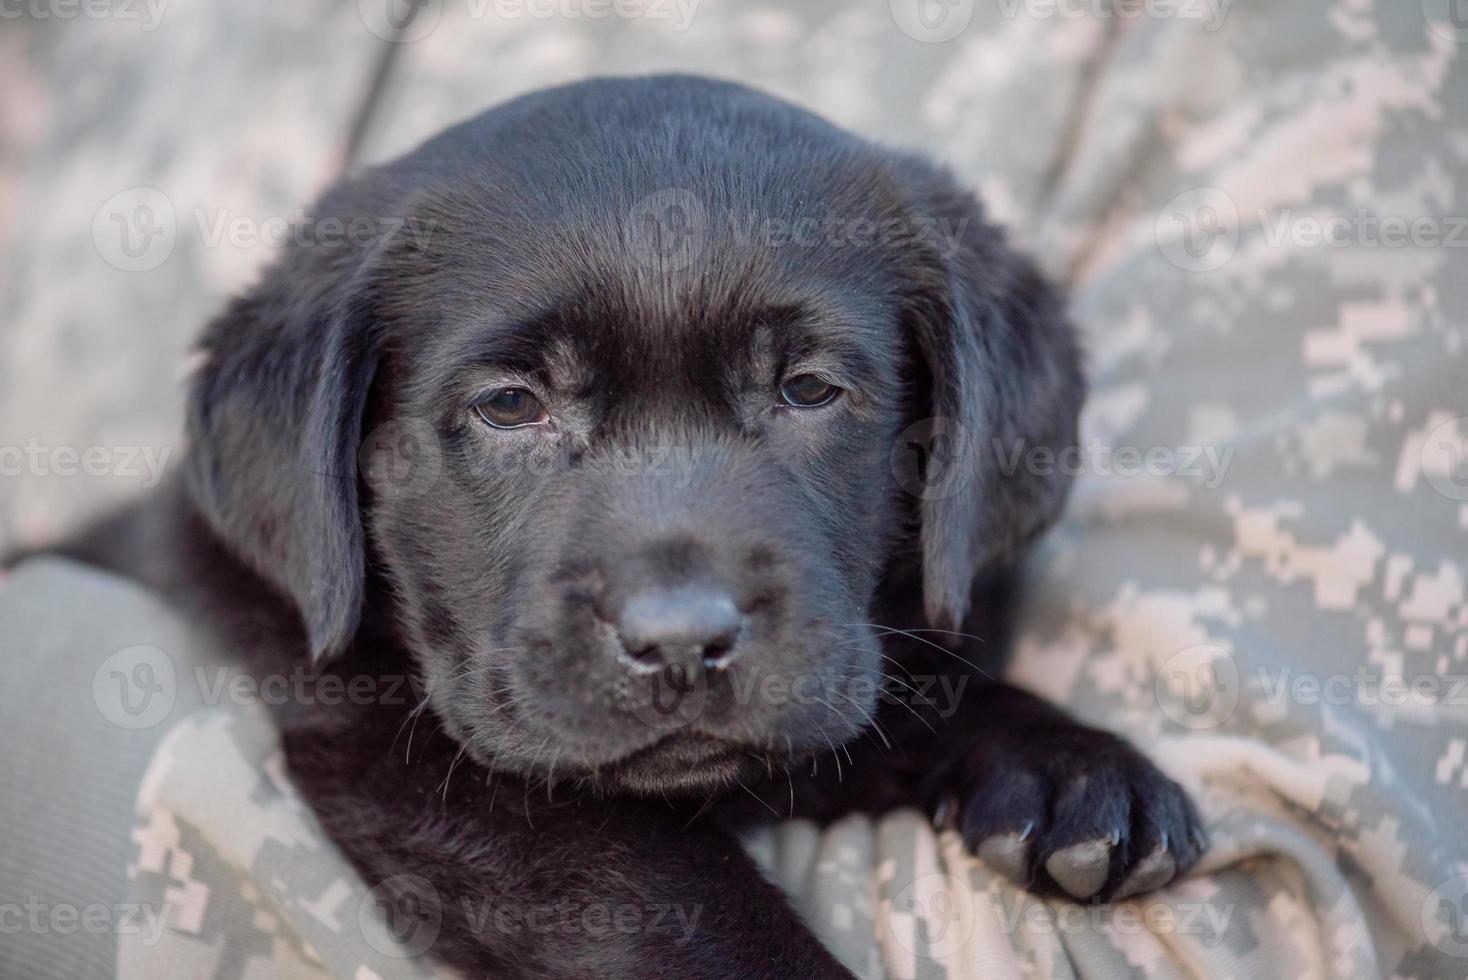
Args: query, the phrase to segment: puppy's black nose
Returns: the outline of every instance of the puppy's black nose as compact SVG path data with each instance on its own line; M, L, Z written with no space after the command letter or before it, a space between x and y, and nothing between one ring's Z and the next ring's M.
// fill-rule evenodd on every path
M730 595L716 589L694 586L672 589L640 592L629 598L622 609L616 625L623 644L623 656L639 670L656 669L672 664L722 671L732 660L744 619Z

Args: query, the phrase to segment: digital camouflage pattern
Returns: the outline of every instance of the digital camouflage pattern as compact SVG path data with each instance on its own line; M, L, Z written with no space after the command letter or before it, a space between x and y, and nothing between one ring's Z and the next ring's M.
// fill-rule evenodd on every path
M1067 517L1039 553L1015 679L1140 742L1199 798L1215 847L1190 877L1155 895L1099 908L1036 900L1016 891L911 812L817 829L788 823L749 842L816 931L862 977L1468 977L1468 62L1468 14L1457 0L863 0L776 5L714 0L601 4L424 0L404 25L397 0L279 5L276 18L172 0L149 41L119 21L36 22L4 44L5 119L48 120L14 128L30 162L1 168L0 231L6 233L0 445L172 445L170 375L198 321L263 260L263 248L215 246L193 215L226 211L262 222L307 200L346 161L377 162L504 96L589 74L677 69L724 75L770 88L865 134L945 158L1070 291L1094 386L1079 458L1048 461L1020 451L1012 465L1074 465L1081 474ZM349 873L282 775L278 749L258 707L187 706L183 697L148 730L164 733L141 780L125 885L96 899L171 910L160 933L117 930L118 976L390 978L431 975L432 909L385 921L381 894ZM42 538L132 487L124 477L70 479L32 470L1 482L4 533ZM153 188L178 217L169 255L135 272L107 232L113 212L140 235L137 187ZM33 892L12 869L45 866L44 854L7 854L1 844L0 907ZM68 604L15 611L26 570L0 598L10 615L64 618ZM183 678L187 649L153 640ZM85 848L85 839L61 822L57 846ZM588 927L574 916L541 918L545 929ZM665 918L696 930L696 909ZM40 115L17 92L53 101Z

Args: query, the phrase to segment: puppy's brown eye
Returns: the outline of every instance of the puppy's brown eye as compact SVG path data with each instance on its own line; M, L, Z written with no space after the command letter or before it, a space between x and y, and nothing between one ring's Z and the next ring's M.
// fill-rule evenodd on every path
M475 410L484 421L495 428L512 429L544 422L548 417L545 408L539 399L527 389L519 387L509 387L496 390L474 405Z
M813 374L801 374L788 379L779 389L780 398L789 406L803 408L820 406L829 403L843 390Z

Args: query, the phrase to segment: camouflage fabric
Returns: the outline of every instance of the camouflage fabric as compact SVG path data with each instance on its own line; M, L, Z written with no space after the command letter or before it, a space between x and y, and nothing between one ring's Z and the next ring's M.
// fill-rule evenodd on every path
M1097 908L1036 900L1016 891L912 812L817 829L788 823L749 842L818 933L862 977L1468 977L1468 289L1468 15L1458 0L884 0L799 3L424 0L406 21L396 0L296 5L314 12L252 19L239 44L219 46L218 6L172 0L151 49L209 72L191 117L170 115L180 82L142 57L121 23L43 24L2 69L10 92L35 92L85 58L96 79L128 78L126 109L81 86L57 88L129 137L112 147L26 125L6 137L31 149L33 164L1 167L0 229L8 228L0 448L42 437L41 462L0 483L0 532L42 538L131 486L115 473L89 480L57 474L55 447L174 446L166 374L205 310L242 281L262 251L214 245L195 216L229 209L260 222L305 201L343 161L380 161L491 101L599 71L695 70L755 82L877 138L934 152L950 162L1070 291L1094 386L1077 459L1016 458L1016 466L1073 466L1081 476L1067 516L1039 553L1015 679L1136 740L1198 795L1215 847L1195 873L1158 894ZM161 931L116 930L119 976L431 976L432 914L416 930L388 929L371 886L348 873L289 785L258 705L194 705L182 697L147 730L164 733L140 782L126 884L94 901L168 910ZM92 219L163 212L174 210L176 239L156 266L132 270ZM0 913L34 892L21 873L45 861L1 848ZM39 608L22 571L0 605L36 618L79 607ZM131 640L158 649L183 678L191 655L173 639ZM72 818L52 821L60 846L87 847ZM329 37L348 68L320 66L314 38ZM155 654L132 653L120 676L137 678ZM243 100L267 65L279 88Z

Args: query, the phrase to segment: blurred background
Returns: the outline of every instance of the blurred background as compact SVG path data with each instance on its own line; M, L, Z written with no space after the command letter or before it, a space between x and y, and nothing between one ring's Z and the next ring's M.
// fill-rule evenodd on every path
M1242 910L1236 931L1185 947L1177 937L1108 936L1118 974L1464 977L1468 960L1468 568L1468 3L1463 0L285 0L245 4L200 0L0 0L0 548L48 541L100 509L152 486L180 458L180 404L191 339L228 296L249 283L336 175L393 157L446 125L527 90L596 74L689 70L747 82L794 100L868 137L944 160L1069 293L1092 376L1080 476L1067 516L1041 549L1015 676L1023 683L1139 740L1199 796L1217 847L1189 894ZM869 943L871 922L859 916L840 928ZM1383 695L1383 678L1410 686L1408 695Z

